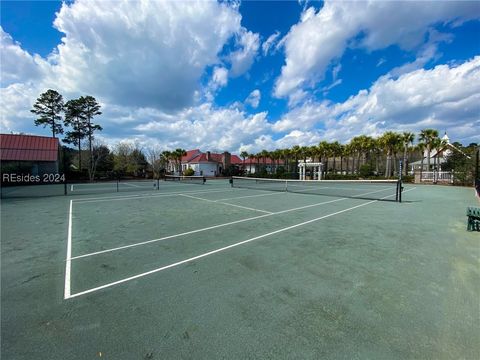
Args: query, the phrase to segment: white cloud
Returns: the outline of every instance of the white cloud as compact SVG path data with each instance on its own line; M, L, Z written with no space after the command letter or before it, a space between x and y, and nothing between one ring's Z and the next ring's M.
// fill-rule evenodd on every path
M430 70L419 69L402 75L397 79L390 76L381 77L367 90L362 90L342 103L320 102L308 102L291 110L272 126L275 132L283 132L296 130L309 131L319 130L324 139L331 140L347 141L352 137L362 134L377 136L387 130L419 132L424 127L433 127L441 130L448 130L451 138L466 142L480 142L480 56L457 66L440 65Z
M267 38L267 39L262 45L263 56L267 56L273 47L274 50L276 50L275 44L276 44L280 35L280 33L281 32L277 31L275 32Z
M38 97L38 93L35 88L31 83L15 83L5 87L0 88L0 102L1 106L0 117L0 132L23 132L30 133L33 123L34 115L30 111L36 98ZM51 132L47 130L43 133L48 136Z
M318 29L319 12L306 10L301 23L279 42L276 47L285 39L287 62L277 83L277 91L281 82L292 109L275 122L264 112L248 114L239 99L228 108L218 108L213 103L215 92L228 84L228 77L244 74L252 66L260 46L259 36L241 27L237 8L211 2L116 2L93 2L80 0L70 5L63 5L55 23L65 36L57 50L46 59L28 53L6 33L1 30L2 84L0 91L2 131L18 131L31 132L34 117L29 111L39 94L49 88L57 89L67 98L92 93L101 102L103 114L98 120L104 128L101 137L111 144L122 139L135 139L146 144L156 143L166 148L181 147L238 151L241 147L253 151L316 143L322 139L344 141L361 133L376 135L388 129L417 131L426 125L448 130L452 140L479 141L480 57L455 67L445 65L429 70L417 69L438 54L437 46L443 35L430 31L431 41L417 46L420 55L416 62L398 69L341 103L304 101L308 98L307 85L317 81L309 75L332 69L332 83L324 91L339 84L340 65L332 66L332 59L341 55L345 46L360 46L370 49L385 44L385 33L376 42L372 26L364 28L365 36L353 44L347 42L358 31L325 26L325 34L306 31L302 24L310 23L311 29ZM254 109L260 104L261 92L256 88L244 101ZM302 34L307 37L297 45L300 58L289 56L293 50L293 38ZM408 35L409 41L389 39L405 47L414 46L416 35ZM237 46L231 54L224 54L225 46L236 35ZM205 89L199 85L211 68L212 76ZM35 128L35 132L49 135L48 129ZM337 20L339 10L330 10L330 15ZM326 42L316 51L319 36ZM348 10L342 16L356 17L356 13ZM424 35L421 25L414 22L414 28ZM351 23L340 17L339 27ZM317 60L325 58L323 71ZM332 9L341 5L326 3ZM303 73L298 68L307 63Z
M65 35L55 51L48 58L48 71L44 71L38 88L52 87L63 93L92 94L109 102L142 107L148 106L171 111L191 105L200 86L200 80L206 68L219 63L218 56L229 39L236 34L241 32L240 15L235 7L208 1L191 1L185 2L163 1L140 2L134 1L95 1L79 0L69 5L64 3L54 22L54 26ZM35 75L40 67L30 65L37 62L10 43L9 47L16 52L10 58L12 64L21 63L28 69L25 73ZM29 76L8 67L2 70L2 77L21 82L26 81Z
M260 39L259 34L248 31L243 28L237 40L237 45L238 49L230 54L231 69L230 72L232 77L237 77L242 75L249 70L253 63L257 54L260 44Z
M206 149L212 149L236 151L240 148L241 144L254 142L257 137L270 132L271 125L267 121L267 112L262 112L250 115L238 109L232 108L215 108L211 103L206 103L199 106L185 109L171 116L158 111L143 117L145 121L133 128L137 132L156 139L160 143L172 148L178 145L189 148L198 147ZM137 118L141 116L136 114Z
M253 108L257 108L260 102L261 98L261 94L260 90L256 89L252 91L247 98L246 97L245 103L250 105Z
M223 87L227 85L228 81L228 71L226 68L222 67L215 67L213 71L212 82L218 87Z
M413 50L422 44L426 33L432 24L441 23L456 26L466 20L479 17L478 6L475 2L416 2L360 1L356 2L326 1L323 7L317 11L311 7L304 11L300 22L292 27L290 31L284 38L286 56L285 63L275 85L274 94L278 97L288 97L295 93L298 98L298 90L312 87L324 78L324 74L332 60L340 58L347 47L358 47L371 51L383 48L395 44L406 50Z
M15 42L9 34L5 32L0 25L0 46L1 68L1 86L4 87L14 83L26 81L34 81L41 77L43 71L48 65L39 55L33 55L33 56L21 48L21 44Z

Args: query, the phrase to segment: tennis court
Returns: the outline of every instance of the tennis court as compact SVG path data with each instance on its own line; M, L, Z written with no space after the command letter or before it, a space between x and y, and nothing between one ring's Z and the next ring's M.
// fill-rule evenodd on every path
M2 357L20 359L60 359L293 358L466 358L478 358L480 278L478 233L466 232L465 207L476 204L472 189L465 188L405 185L402 202L395 202L397 184L331 183L322 192L308 184L293 183L286 192L282 184L242 184L234 179L234 188L226 180L208 181L204 184L177 182L133 182L125 187L142 187L134 193L102 191L105 184L79 184L69 189L72 195L30 199L2 199Z

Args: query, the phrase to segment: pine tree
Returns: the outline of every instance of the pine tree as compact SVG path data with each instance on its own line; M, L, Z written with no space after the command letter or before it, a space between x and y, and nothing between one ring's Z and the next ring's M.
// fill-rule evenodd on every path
M63 112L64 104L62 95L54 90L50 89L45 92L41 94L35 103L30 111L35 114L39 116L34 122L36 126L43 125L43 127L51 127L53 139L58 134L63 134L63 128L61 124L62 118L60 114Z

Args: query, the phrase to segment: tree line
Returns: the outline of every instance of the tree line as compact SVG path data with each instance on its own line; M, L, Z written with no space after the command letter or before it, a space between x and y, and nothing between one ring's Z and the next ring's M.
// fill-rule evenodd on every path
M416 158L421 160L421 172L425 165L429 170L433 166L439 168L438 157L435 157L435 165L431 163L431 155L433 150L441 149L447 144L439 136L438 130L429 128L421 130L417 136L411 132L398 132L388 131L378 137L373 137L365 135L360 135L353 138L346 144L342 144L337 141L332 142L322 141L317 145L311 146L304 146L296 145L290 148L271 151L263 150L257 153L241 152L240 156L244 162L244 168L248 168L245 164L247 158L256 161L257 168L256 173L264 176L273 175L281 177L296 177L298 172L297 167L299 161L305 161L309 159L323 163L324 176L333 178L337 175L360 175L364 177L379 176L382 172L385 179L398 175L399 160L402 160L403 167L402 171L403 175L408 175L409 163L410 159ZM461 152L462 145L458 143L453 143ZM266 163L269 158L272 163L268 168ZM416 146L414 143L416 136L418 140ZM471 148L477 144L469 144ZM252 160L248 164L252 167ZM385 161L382 167L381 161Z

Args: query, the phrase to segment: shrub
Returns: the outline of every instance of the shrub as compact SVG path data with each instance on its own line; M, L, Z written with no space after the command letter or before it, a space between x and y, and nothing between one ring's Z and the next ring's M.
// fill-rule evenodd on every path
M183 173L184 176L193 176L195 172L194 169L190 168L187 168Z
M362 178L367 178L373 176L374 176L374 169L372 165L368 164L365 164L360 166L359 173Z

